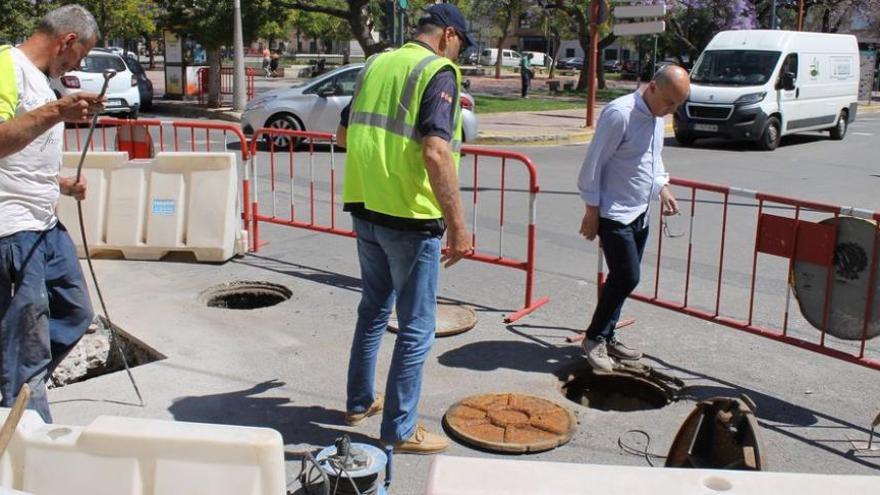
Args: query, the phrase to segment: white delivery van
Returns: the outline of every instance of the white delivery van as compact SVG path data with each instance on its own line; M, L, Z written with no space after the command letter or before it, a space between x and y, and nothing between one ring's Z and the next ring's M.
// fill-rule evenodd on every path
M502 49L502 66L519 67L521 58L521 56L517 51L506 49ZM498 49L493 48L489 49L484 49L481 54L479 60L480 64L483 65L494 66L496 62L498 54Z
M770 30L721 31L709 43L690 72L691 92L687 100L675 113L673 121L676 139L681 145L690 145L696 138L713 137L757 141L761 149L772 150L778 146L781 136L804 131L829 130L832 139L842 140L849 124L856 119L860 64L857 41L854 36L832 34Z

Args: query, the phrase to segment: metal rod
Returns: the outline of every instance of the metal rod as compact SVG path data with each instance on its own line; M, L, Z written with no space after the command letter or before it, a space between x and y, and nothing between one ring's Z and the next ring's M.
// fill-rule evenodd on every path
M140 402L140 406L144 407L144 401L129 366L126 356L118 342L116 332L109 315L105 301L97 279L87 241L83 217L82 202L77 200L77 209L81 238L88 265L104 316L106 317L111 339L111 349L115 342L128 377ZM75 184L80 181L82 169L98 118L97 111L93 116L85 145L78 164ZM116 74L116 70L108 69L103 73L104 83L98 99L103 98L110 81Z

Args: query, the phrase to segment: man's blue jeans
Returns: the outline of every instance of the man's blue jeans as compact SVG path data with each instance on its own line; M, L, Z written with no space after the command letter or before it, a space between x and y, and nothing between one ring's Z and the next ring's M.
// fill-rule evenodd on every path
M2 396L2 406L11 408L23 383L28 383L32 392L29 408L36 410L46 422L52 422L47 397L46 382L54 370L80 339L92 321L93 311L74 246L65 228L60 224L44 232L24 231L0 238L0 339L0 392Z
M436 312L436 300L441 244L441 237L429 233L391 229L354 217L354 229L356 233L362 283L362 294L349 363L347 393L347 411L364 413L374 400L374 384L377 355L395 299L399 328L386 385L385 402L380 435L383 441L390 443L406 440L414 433L422 380L423 366L434 340Z
M640 264L648 236L649 230L644 213L628 225L600 217L598 234L602 244L602 248L608 267L608 276L599 298L591 323L587 330L587 338L595 340L601 338L607 341L614 337L614 329L620 317L622 307L626 299L638 284L640 277Z

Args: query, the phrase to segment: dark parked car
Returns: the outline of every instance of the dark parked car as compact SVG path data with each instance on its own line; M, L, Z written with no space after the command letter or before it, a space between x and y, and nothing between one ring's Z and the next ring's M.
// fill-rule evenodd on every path
M137 84L141 102L140 109L147 111L152 109L153 99L153 84L147 76L143 67L132 52L126 52L124 59L130 70L137 79Z
M621 71L621 63L617 60L606 60L603 64L603 69L607 72L616 73Z
M557 68L562 69L575 69L579 70L583 68L584 61L582 57L571 57L567 58L561 59L557 62Z

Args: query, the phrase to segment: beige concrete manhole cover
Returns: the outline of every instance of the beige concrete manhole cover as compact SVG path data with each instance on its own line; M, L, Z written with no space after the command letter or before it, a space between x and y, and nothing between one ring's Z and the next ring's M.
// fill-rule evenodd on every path
M451 407L443 417L443 424L451 435L462 442L473 446L495 452L520 453L539 452L552 449L567 443L573 435L577 426L577 419L570 410L546 399L515 393L502 393L472 396L464 399Z
M465 332L474 328L477 322L477 315L473 308L449 301L438 301L437 305L437 317L435 337L443 337L455 335ZM395 333L399 331L399 326L396 314L392 314L388 326L388 331Z

